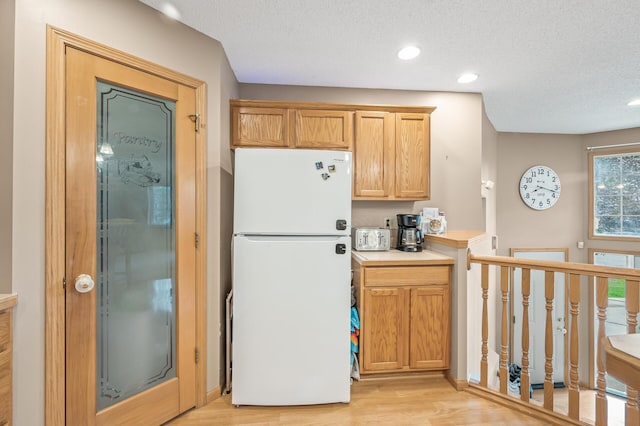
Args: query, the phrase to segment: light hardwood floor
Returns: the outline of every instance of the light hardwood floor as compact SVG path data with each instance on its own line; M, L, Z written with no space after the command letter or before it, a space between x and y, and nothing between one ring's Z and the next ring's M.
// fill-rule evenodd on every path
M625 400L611 395L607 395L608 412L608 426L625 426ZM580 391L580 420L588 424L595 424L595 391L582 389ZM564 415L568 414L568 388L561 388L559 389L554 389L554 411ZM532 403L543 407L544 399L544 392L541 388L540 390L534 390L532 397Z
M519 412L464 391L456 391L443 377L430 377L426 378L416 378L369 380L353 383L350 404L337 404L290 407L260 407L248 406L232 407L230 395L225 395L202 408L188 412L167 424L174 426L193 425L297 425L301 426L322 425L450 425L546 425L546 423Z

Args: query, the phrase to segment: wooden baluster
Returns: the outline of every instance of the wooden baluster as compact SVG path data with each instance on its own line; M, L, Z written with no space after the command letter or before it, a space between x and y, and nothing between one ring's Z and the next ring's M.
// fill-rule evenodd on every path
M597 349L597 374L596 415L596 426L607 425L608 413L606 394L606 383L604 362L601 351ZM597 277L596 282L596 300L597 308L598 328L596 344L596 348L600 348L605 335L606 310L608 305L608 278L604 277Z
M507 394L508 390L509 372L507 362L508 328L508 302L509 280L509 267L505 266L502 266L500 276L501 283L502 313L501 336L500 368L500 392L503 394Z
M639 301L639 281L628 281L626 283L626 302L628 334L635 334L638 322L637 320ZM625 408L625 421L626 425L640 425L640 416L638 404L638 390L630 386L627 386L627 400Z
M488 348L487 344L488 338L488 309L487 304L488 296L489 274L489 265L485 264L482 264L481 269L482 304L482 336L481 353L482 353L480 369L480 385L483 387L487 387L488 379L488 360L487 362Z
M545 368L544 391L544 408L553 412L554 404L553 366L552 364L553 356L553 320L552 315L554 296L554 273L546 270L545 275L546 323L545 332Z
M571 322L569 355L570 359L569 390L569 408L568 413L569 417L579 421L579 395L578 378L579 345L578 324L578 320L580 297L580 275L576 274L570 274L569 293Z
M521 386L521 400L525 402L529 402L530 396L529 354L529 307L530 285L530 269L522 269L522 302L523 306L522 321L522 355Z

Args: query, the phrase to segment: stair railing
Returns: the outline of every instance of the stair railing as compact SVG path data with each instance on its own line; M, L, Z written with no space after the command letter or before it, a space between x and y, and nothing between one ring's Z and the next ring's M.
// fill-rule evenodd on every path
M499 397L516 400L508 392L508 383L509 301L509 281L515 269L520 269L522 276L522 300L513 303L522 303L522 341L513 345L521 344L522 349L520 389L528 390L530 385L530 353L529 340L531 331L529 327L531 284L531 270L544 271L545 320L545 373L542 408L531 403L529 391L521 391L518 403L542 414L552 415L544 418L575 424L585 424L581 419L580 405L579 366L580 359L578 326L580 314L588 311L581 308L581 284L595 279L595 298L597 321L597 336L594 344L599 349L605 336L605 324L607 316L609 279L613 278L625 280L626 290L625 302L627 330L629 334L636 333L638 320L640 270L610 267L578 263L538 260L498 256L475 256L469 250L467 258L468 270L474 263L481 266L482 321L480 371L479 383L470 383L471 387L494 393L488 386L489 316L494 315L500 320L499 353ZM555 276L558 272L569 276L565 283L568 289L569 324L568 328L568 409L566 413L554 413L553 352L553 321L552 314L554 303ZM605 367L600 350L597 350L596 364L595 421L596 426L608 425L608 408L606 394ZM627 386L627 396L625 406L625 425L640 425L640 413L637 389ZM496 274L500 294L498 312L489 312L488 296L491 268Z

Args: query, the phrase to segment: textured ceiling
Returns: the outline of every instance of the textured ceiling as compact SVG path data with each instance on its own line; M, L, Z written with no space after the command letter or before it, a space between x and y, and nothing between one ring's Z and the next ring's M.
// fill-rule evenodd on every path
M488 117L498 131L579 134L636 127L640 127L640 106L630 107L626 103L640 97L640 0L222 0L172 0L184 23L221 42L238 80L244 83L253 83L482 93ZM407 63L396 58L396 52L408 43L421 47L422 55ZM465 85L457 84L456 78L464 72L476 72L480 79ZM165 0L140 0L146 4L160 10Z

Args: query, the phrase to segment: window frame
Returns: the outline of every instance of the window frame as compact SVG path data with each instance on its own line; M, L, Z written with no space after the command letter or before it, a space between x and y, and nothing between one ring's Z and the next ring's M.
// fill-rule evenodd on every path
M610 235L596 234L594 229L595 223L595 203L594 180L594 165L595 157L601 156L622 155L630 153L640 155L640 147L636 147L634 148L625 148L595 149L588 152L588 175L589 195L588 231L589 239L596 240L629 241L640 242L640 233L636 236L622 235Z

